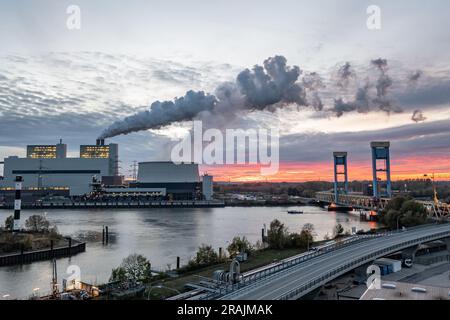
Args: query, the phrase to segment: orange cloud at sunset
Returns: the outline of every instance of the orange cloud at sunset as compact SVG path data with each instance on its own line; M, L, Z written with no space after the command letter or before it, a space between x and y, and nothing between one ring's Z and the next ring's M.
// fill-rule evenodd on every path
M201 166L201 172L206 172L214 176L215 181L230 182L252 182L256 181L279 182L290 182L321 181L333 181L333 167L332 160L326 162L316 162L312 163L304 162L281 162L278 174L270 176L262 176L260 173L260 165L251 164L243 165ZM450 155L431 159L430 157L402 158L392 160L391 169L391 179L396 180L423 178L424 174L430 175L434 172L436 180L450 180ZM371 161L349 161L349 180L371 180L372 176Z

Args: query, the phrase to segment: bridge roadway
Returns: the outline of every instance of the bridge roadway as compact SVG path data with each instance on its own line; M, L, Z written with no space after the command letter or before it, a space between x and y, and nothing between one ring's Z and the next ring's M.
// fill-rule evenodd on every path
M394 233L378 238L370 239L340 248L323 254L292 267L281 271L266 278L222 296L220 300L264 300L297 299L316 289L330 281L358 267L391 253L423 243L448 237L450 236L450 223L429 225Z

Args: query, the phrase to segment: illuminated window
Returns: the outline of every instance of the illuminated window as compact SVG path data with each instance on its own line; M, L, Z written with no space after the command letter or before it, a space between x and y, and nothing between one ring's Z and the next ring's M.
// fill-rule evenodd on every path
M100 146L94 145L96 146L81 146L80 149L80 157L83 158L93 159L104 158L109 158L110 152L110 147L108 146Z
M27 157L29 158L33 158L37 159L41 158L48 159L57 158L57 147L54 145L42 145L38 146L28 146L27 149Z

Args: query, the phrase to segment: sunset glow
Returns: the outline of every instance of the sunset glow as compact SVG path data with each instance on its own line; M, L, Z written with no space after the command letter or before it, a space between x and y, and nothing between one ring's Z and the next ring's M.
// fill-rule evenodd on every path
M302 162L295 163L291 162L287 163L281 163L278 174L266 177L261 175L259 165L237 165L205 166L201 167L203 173L213 174L215 181L228 182L254 182L258 181L277 182L333 181L333 172L332 161L327 162L316 162L312 163ZM450 156L446 156L437 158L434 156L431 162L429 157L407 158L394 159L391 166L392 173L391 174L392 180L417 179L424 178L424 174L432 175L434 172L436 180L450 180ZM349 162L349 180L372 180L371 161Z

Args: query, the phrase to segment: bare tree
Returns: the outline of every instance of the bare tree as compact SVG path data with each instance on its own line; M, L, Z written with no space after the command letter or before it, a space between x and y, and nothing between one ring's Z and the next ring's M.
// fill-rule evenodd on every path
M39 215L31 215L25 222L25 227L29 230L35 232L44 232L49 230L50 225L48 221L45 216Z

